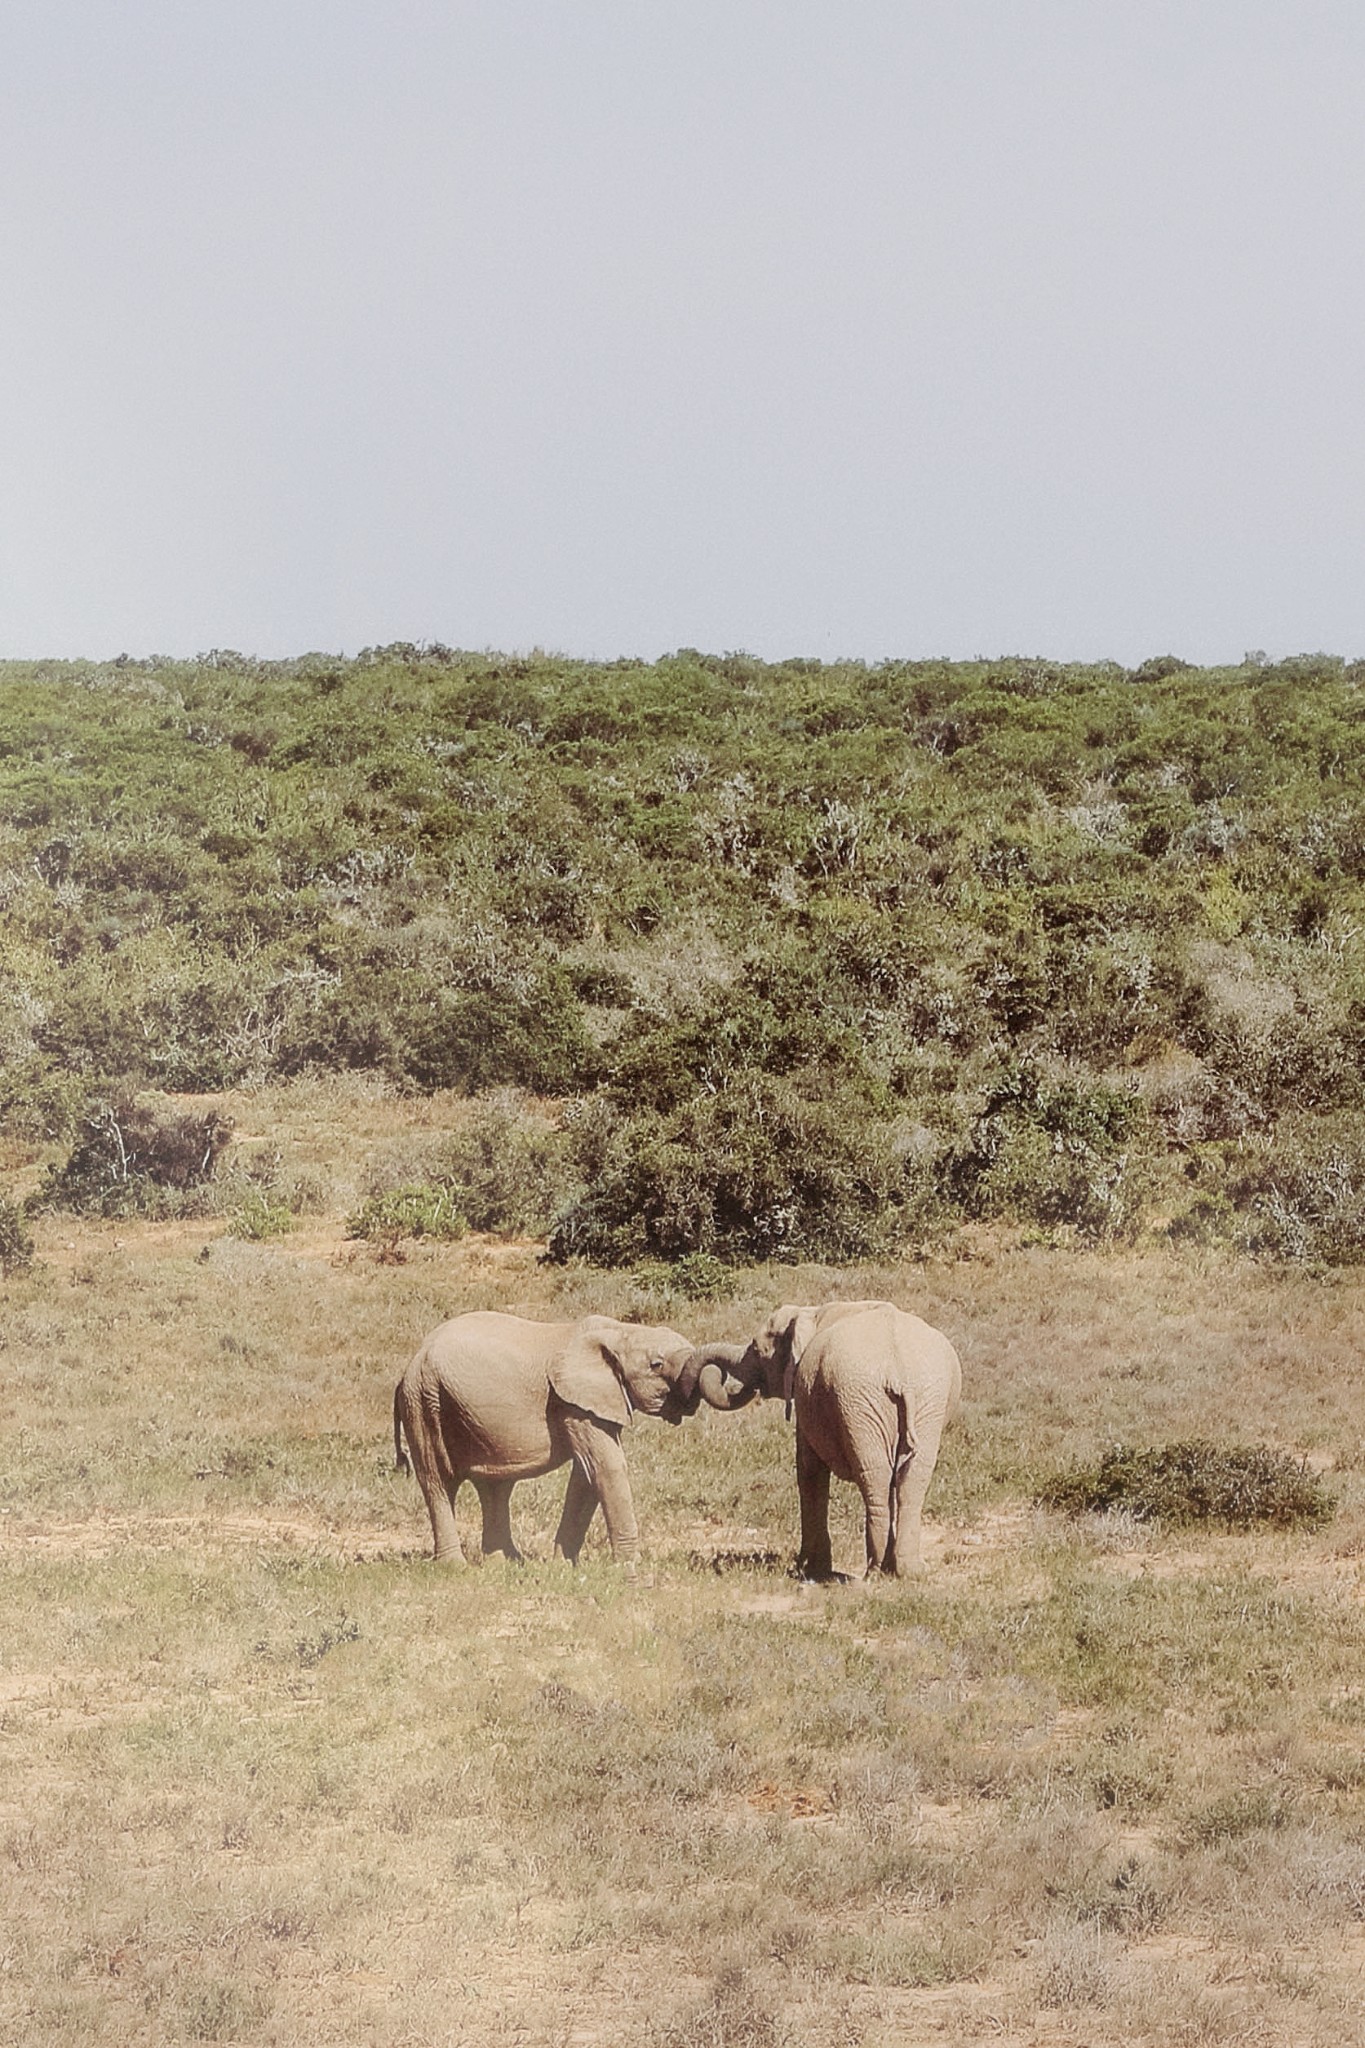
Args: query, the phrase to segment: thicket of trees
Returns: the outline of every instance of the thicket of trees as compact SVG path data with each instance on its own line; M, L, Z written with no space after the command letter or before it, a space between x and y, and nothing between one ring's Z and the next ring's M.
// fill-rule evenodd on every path
M86 1144L111 1100L140 1090L199 1091L317 1068L375 1068L411 1090L517 1088L555 1102L544 1177L555 1254L603 1259L867 1255L977 1217L1102 1240L1158 1228L1299 1257L1349 1260L1365 1250L1365 667L1326 657L1204 671L1164 657L1132 670L1025 662L776 663L683 650L652 665L503 657L395 645L355 658L0 664L0 1119Z

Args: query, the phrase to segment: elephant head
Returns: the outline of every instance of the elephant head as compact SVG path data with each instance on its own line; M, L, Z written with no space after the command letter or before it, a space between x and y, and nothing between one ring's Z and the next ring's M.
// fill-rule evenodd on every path
M610 1423L625 1424L634 1410L677 1424L697 1406L694 1399L690 1409L679 1387L694 1351L688 1339L667 1328L633 1324L606 1317L588 1316L576 1328L572 1340L550 1370L550 1384L561 1401Z
M695 1403L702 1399L715 1409L731 1411L745 1406L756 1397L789 1398L791 1381L801 1353L814 1330L816 1310L786 1304L774 1312L745 1345L715 1343L697 1348L688 1363L681 1381L682 1392Z
M826 1304L820 1307L785 1304L776 1309L745 1345L715 1343L697 1348L688 1362L680 1382L683 1393L695 1405L703 1399L711 1406L728 1412L742 1407L757 1396L783 1399L790 1409L797 1366L804 1350L823 1323L874 1304L861 1302Z

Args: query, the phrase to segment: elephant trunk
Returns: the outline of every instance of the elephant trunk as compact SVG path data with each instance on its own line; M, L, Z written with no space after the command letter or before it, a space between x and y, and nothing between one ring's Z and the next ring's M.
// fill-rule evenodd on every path
M756 1382L745 1384L714 1364L707 1364L699 1374L698 1389L701 1397L713 1408L727 1412L732 1412L744 1407L757 1396L759 1389Z
M759 1392L758 1381L739 1369L745 1357L747 1347L725 1344L711 1344L696 1350L684 1371L683 1378L691 1398L704 1400L711 1407L727 1413L747 1405Z

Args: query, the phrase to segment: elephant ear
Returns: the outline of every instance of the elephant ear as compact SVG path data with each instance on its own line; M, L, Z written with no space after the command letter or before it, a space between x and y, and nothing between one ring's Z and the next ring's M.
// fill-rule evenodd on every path
M781 1370L781 1394L790 1416L797 1367L802 1354L816 1332L819 1311L814 1308L787 1304L778 1309L770 1320L769 1328L774 1336L774 1357Z
M630 1420L631 1407L616 1367L614 1354L608 1342L609 1325L594 1328L591 1322L576 1329L563 1353L551 1365L549 1375L551 1389L561 1401L606 1423L623 1426Z

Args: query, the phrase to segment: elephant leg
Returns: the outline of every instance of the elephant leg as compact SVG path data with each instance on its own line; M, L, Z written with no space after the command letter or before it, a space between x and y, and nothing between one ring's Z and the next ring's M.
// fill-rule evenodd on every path
M800 1545L796 1567L802 1576L813 1579L826 1579L832 1576L832 1557L828 1521L830 1469L814 1450L798 1427L796 1442L796 1463L801 1525Z
M625 1455L619 1439L619 1427L579 1413L565 1416L565 1435L573 1455L575 1468L583 1472L585 1484L601 1505L614 1558L632 1575L639 1550L639 1537Z
M589 1526L598 1507L598 1497L590 1481L576 1460L572 1464L561 1517L555 1540L555 1555L576 1564Z
M874 1459L857 1465L855 1478L864 1505L866 1574L893 1570L894 1540L893 1499L893 1477L890 1462Z
M884 1569L898 1577L910 1576L921 1568L921 1521L923 1505L935 1467L943 1425L941 1418L920 1427L915 1452L897 1471L895 1482L895 1524L892 1548Z
M454 1506L461 1480L460 1475L447 1480L438 1474L418 1473L433 1532L435 1561L439 1563L458 1563L464 1560L457 1529Z
M474 1481L482 1508L482 1552L485 1557L499 1552L513 1562L522 1562L522 1555L515 1544L510 1524L510 1502L513 1480L482 1478Z

